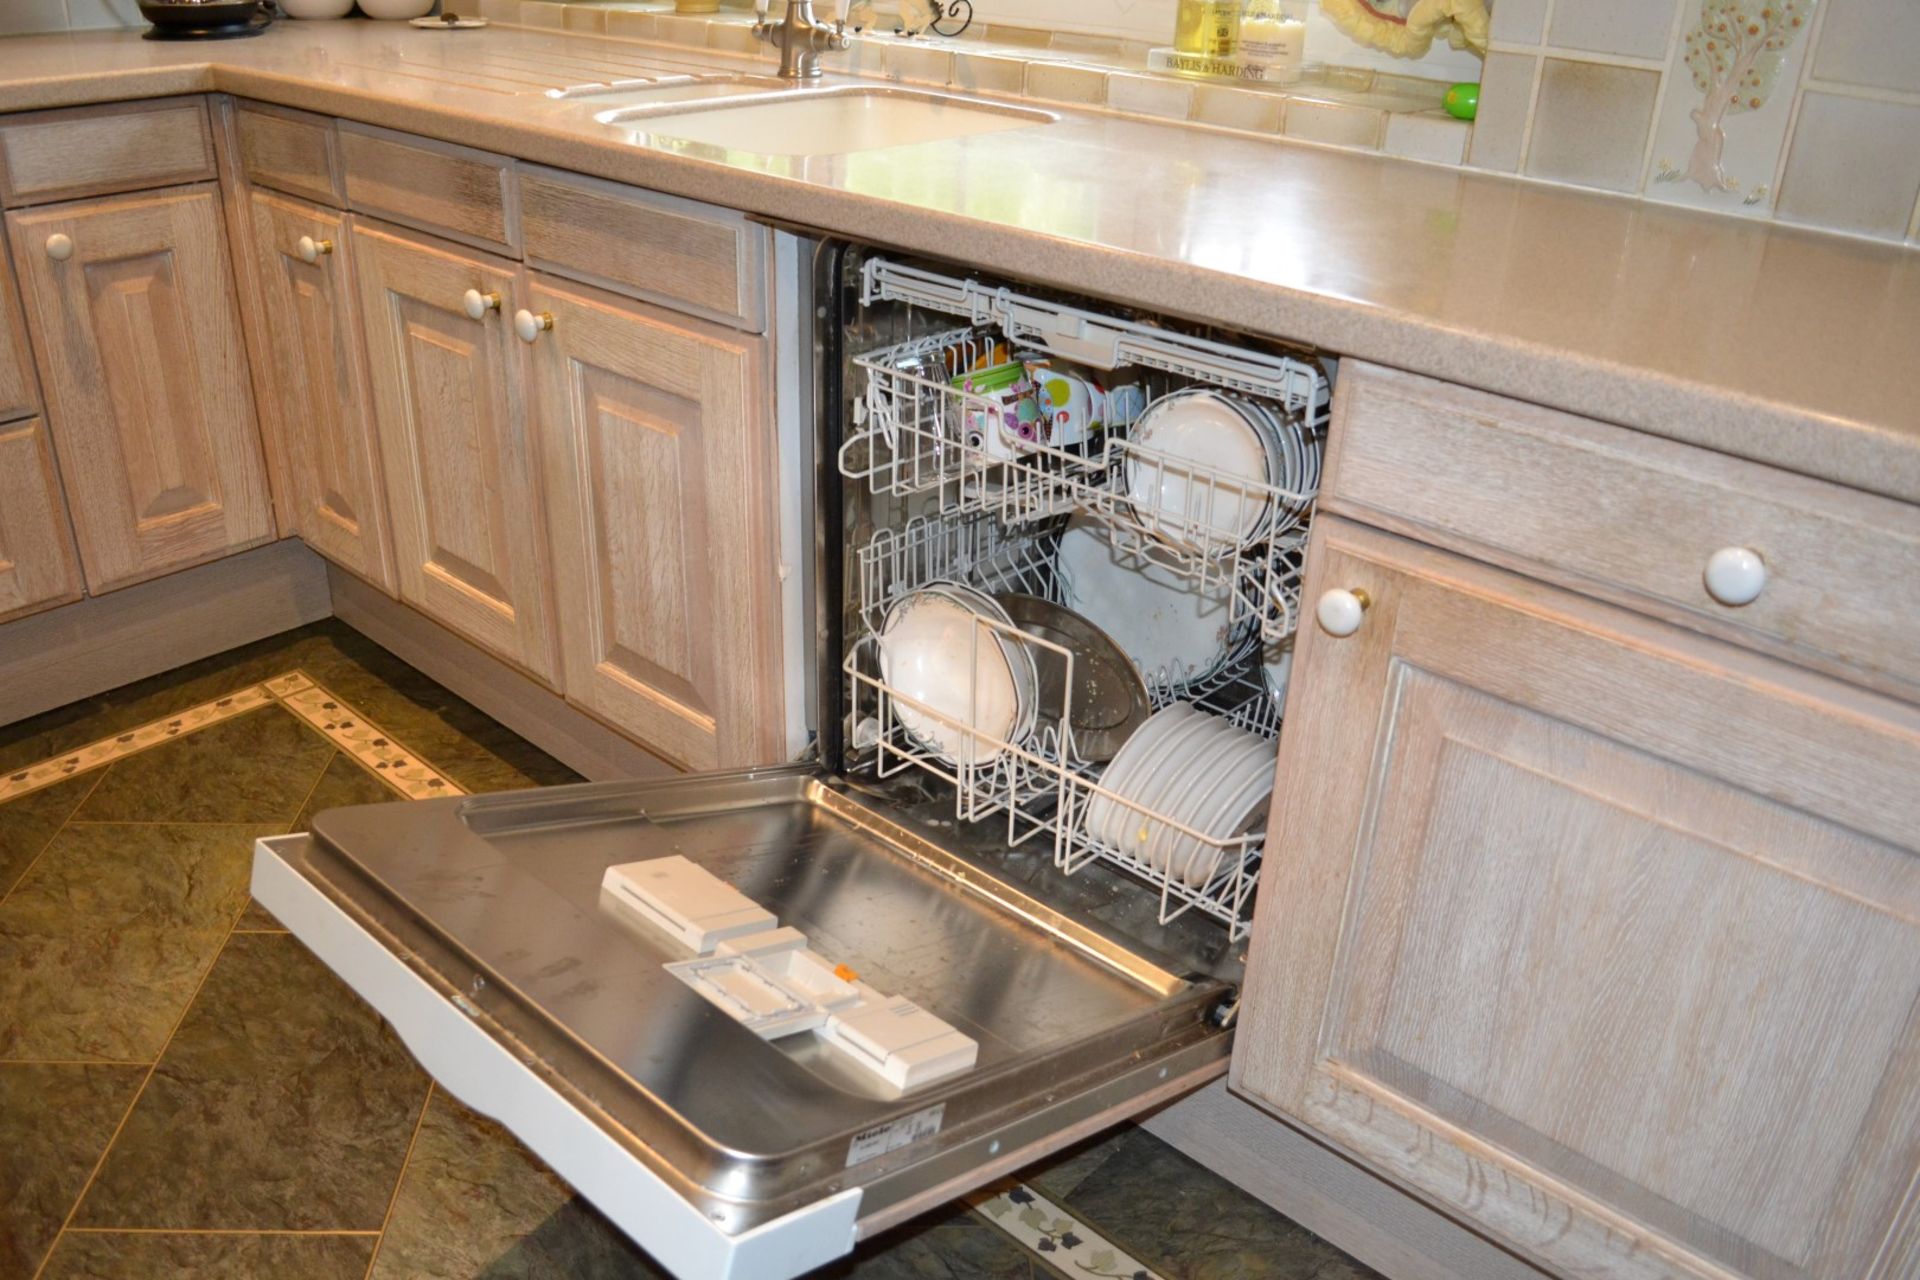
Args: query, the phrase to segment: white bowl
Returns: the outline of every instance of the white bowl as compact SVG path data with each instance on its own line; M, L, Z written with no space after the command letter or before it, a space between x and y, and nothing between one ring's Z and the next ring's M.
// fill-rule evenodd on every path
M361 11L371 18L387 20L407 20L426 15L433 9L435 0L357 0Z
M354 0L279 0L280 7L288 17L300 19L334 19L344 17L351 13L354 7Z
M994 743L1015 741L1023 708L1013 663L992 630L980 625L973 610L944 592L924 591L909 595L891 610L878 640L883 681L918 707L896 698L893 709L911 738L949 761L965 765L987 764L1003 753Z

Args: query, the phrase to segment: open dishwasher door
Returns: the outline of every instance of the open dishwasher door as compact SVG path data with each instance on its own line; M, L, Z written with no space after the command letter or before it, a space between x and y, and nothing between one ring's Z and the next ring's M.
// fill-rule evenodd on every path
M860 794L830 775L798 767L341 809L319 815L312 833L261 840L253 866L253 895L393 1025L427 1071L462 1102L500 1121L661 1264L684 1280L781 1280L829 1262L869 1236L1224 1073L1231 1044L1221 1016L1234 988L1143 947L1084 912L1065 912L1018 879L936 841L937 828ZM697 956L685 937L627 910L602 886L609 866L682 857L793 931L847 977L935 1019L978 1046L971 1066L903 1090L824 1034L764 1037L669 967Z

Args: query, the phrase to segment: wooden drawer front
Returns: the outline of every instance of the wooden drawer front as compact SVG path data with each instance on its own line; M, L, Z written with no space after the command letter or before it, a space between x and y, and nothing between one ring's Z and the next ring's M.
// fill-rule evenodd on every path
M1912 698L1920 684L1920 508L1584 419L1423 378L1348 361L1343 367L1324 500L1328 508L1609 598L1668 619ZM1743 607L1723 607L1705 591L1704 568L1716 549L1750 547L1766 561L1768 579L1760 598Z
M1268 846L1291 851L1265 868L1235 1049L1236 1084L1559 1275L1605 1280L1836 1280L1917 1274L1920 1228L1910 1201L1920 1150L1920 715L1912 707L1623 610L1330 517L1316 527L1306 589L1363 588L1372 599L1357 633L1339 640L1310 624L1300 632Z
M518 256L520 237L510 160L484 152L342 121L339 136L347 200L351 208L497 252Z
M204 100L197 97L95 108L42 112L6 117L0 128L0 180L8 205L23 205L211 179L215 174L211 129Z
M239 165L250 182L339 208L346 201L340 170L338 137L333 121L325 117L258 104L241 104L234 115Z
M36 418L0 426L0 621L80 597L82 582L52 451L42 421Z
M522 168L519 185L527 260L545 269L756 332L765 329L766 230L737 213L692 201L547 169Z

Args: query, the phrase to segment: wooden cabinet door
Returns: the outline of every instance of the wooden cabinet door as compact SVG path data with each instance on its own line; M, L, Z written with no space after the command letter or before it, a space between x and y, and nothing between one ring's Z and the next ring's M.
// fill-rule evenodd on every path
M83 588L57 472L42 420L36 418L0 425L0 622L79 597Z
M761 341L715 327L671 321L658 311L536 277L531 304L554 323L533 345L538 402L546 448L567 696L681 767L700 770L777 760L782 746L773 437L769 394L762 386Z
M271 540L274 528L217 190L210 185L13 212L6 217L22 284L53 435L88 584L97 593Z
M1308 589L1363 588L1373 602L1351 638L1303 631L1282 740L1281 771L1235 1052L1234 1084L1555 1272L1580 1277L1829 1280L1920 1275L1920 718L1911 708L1608 607L1330 518L1317 526Z
M392 591L393 576L371 408L368 397L345 219L335 212L257 190L248 199L254 269L262 314L257 336L262 345L255 377L264 391L262 409L284 454L288 497L294 508L288 523L309 545L354 573ZM315 251L312 263L301 254L303 241Z
M0 422L9 422L40 411L41 401L33 366L32 355L22 316L18 289L8 253L0 252Z
M499 656L557 687L558 659L554 643L544 513L523 394L523 353L510 324L516 280L510 263L355 221L352 239L401 598ZM500 306L472 320L462 306L468 289L500 298Z

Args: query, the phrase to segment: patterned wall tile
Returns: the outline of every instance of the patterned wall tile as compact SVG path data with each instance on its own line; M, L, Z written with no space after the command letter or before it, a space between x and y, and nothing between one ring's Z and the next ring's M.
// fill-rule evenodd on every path
M1778 214L1784 220L1847 230L1890 239L1903 239L1907 233L1920 192L1920 105L1866 99L1809 91L1803 101L1779 195Z
M1632 191L1638 186L1647 137L1660 79L1658 72L1630 67L1549 57L1544 63L1524 168L1528 175L1618 191Z
M1912 0L1827 0L1812 74L1823 81L1920 93L1920 4Z
M1548 31L1547 44L1560 49L1590 50L1601 53L1663 60L1668 50L1668 42L1675 15L1675 0L1609 0L1605 3L1572 1L1556 5Z
M1540 59L1532 55L1492 51L1486 58L1480 90L1480 101L1468 155L1469 163L1475 167L1502 172L1517 171L1522 155L1534 85Z
M1669 83L1656 130L1645 193L1649 199L1751 216L1768 216L1773 204L1772 184L1791 118L1795 87L1805 60L1812 5L1804 0L1785 0L1776 6L1756 0L1684 0L1687 9L1668 73Z

